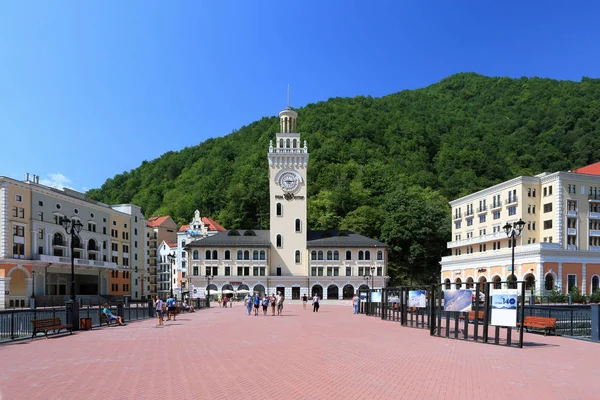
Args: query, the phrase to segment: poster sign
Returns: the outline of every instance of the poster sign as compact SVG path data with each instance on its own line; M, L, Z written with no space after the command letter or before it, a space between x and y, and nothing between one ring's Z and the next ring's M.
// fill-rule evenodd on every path
M408 307L425 308L426 306L426 291L424 290L415 290L413 291L409 291L408 302Z
M367 298L367 293L365 292L360 292L360 296L361 302L366 302Z
M193 298L200 298L200 289L195 288L193 287L190 293L190 297Z
M471 311L472 307L472 290L444 290L444 311L466 312Z
M517 308L518 302L517 298L518 296L517 289L497 289L492 292L491 311L492 312L491 319L491 325L498 326L503 326L516 327L517 317Z
M380 292L371 292L371 302L381 302L382 298L382 293Z

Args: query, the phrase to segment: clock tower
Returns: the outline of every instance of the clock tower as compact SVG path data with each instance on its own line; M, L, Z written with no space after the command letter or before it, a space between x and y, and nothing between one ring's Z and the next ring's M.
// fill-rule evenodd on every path
M280 125L280 132L276 134L275 143L270 142L268 155L269 167L270 209L270 240L271 244L270 271L271 275L297 276L308 275L308 265L306 244L307 230L306 222L307 208L306 204L307 192L306 172L309 158L306 142L301 145L300 134L296 132L297 113L289 107L279 113Z

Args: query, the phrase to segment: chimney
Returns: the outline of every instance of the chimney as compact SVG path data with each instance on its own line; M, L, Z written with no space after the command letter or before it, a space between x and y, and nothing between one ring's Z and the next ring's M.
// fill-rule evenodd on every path
M39 184L39 176L36 176L36 183Z
M30 178L29 180L30 175L31 174L27 173L25 175L25 182L29 182Z

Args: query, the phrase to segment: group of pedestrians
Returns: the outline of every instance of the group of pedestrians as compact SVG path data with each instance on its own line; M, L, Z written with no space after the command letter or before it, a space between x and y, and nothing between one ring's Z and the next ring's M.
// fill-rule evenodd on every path
M226 296L220 297L222 296L218 296L218 300L219 307L227 308L228 304L231 309L233 302L233 297L230 298Z
M267 316L269 306L271 306L272 316L275 316L275 311L277 311L277 315L282 315L284 300L285 302L285 297L280 293L282 292L277 292L277 295L273 294L269 296L268 294L261 295L260 293L255 293L251 296L249 293L244 299L244 303L246 307L247 314L249 317L252 313L253 308L254 310L254 315L257 316L262 305L262 311L264 316Z
M175 296L167 298L166 302L159 298L158 294L153 302L155 308L159 326L164 325L164 317L167 316L167 321L171 321L171 317L175 321L180 308L186 311L194 312L194 307L187 304L186 300L178 308L177 300Z
M319 311L320 303L320 299L319 294L315 293L312 300L313 312L317 312ZM302 297L303 309L306 309L308 298L307 294L304 294Z

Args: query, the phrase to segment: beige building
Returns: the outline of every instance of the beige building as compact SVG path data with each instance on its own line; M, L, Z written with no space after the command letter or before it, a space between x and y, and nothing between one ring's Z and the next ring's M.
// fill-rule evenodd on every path
M470 287L473 282L492 281L505 281L512 273L512 251L511 244L503 228L506 223L513 223L521 219L525 222L521 235L516 238L514 273L517 279L527 281L527 289L542 293L557 287L566 293L575 286L588 295L600 285L600 178L593 168L585 167L571 172L545 173L531 177L521 176L450 202L452 209L452 241L447 245L453 255L442 258L441 281L463 283Z
M204 297L209 286L211 291L220 293L224 290L237 290L244 289L259 293L281 291L287 298L298 299L304 294L318 294L324 299L350 298L361 287L383 287L387 273L387 246L383 243L351 232L337 231L311 231L307 229L307 170L309 158L307 143L301 143L300 133L296 133L297 113L288 107L280 113L280 133L276 134L275 142L271 141L268 151L270 196L270 230L228 230L185 245L193 286L198 297Z
M49 300L59 301L70 296L71 280L71 236L66 233L60 222L65 218L80 222L83 228L73 242L73 251L75 270L75 293L76 297L95 298L110 295L132 296L130 278L131 267L139 261L143 262L143 252L132 247L132 230L144 223L139 207L131 205L111 206L86 198L84 194L67 188L61 190L39 184L39 177L27 174L24 182L0 176L0 294L0 308L29 306L32 296L40 303ZM117 237L113 231L118 230Z

